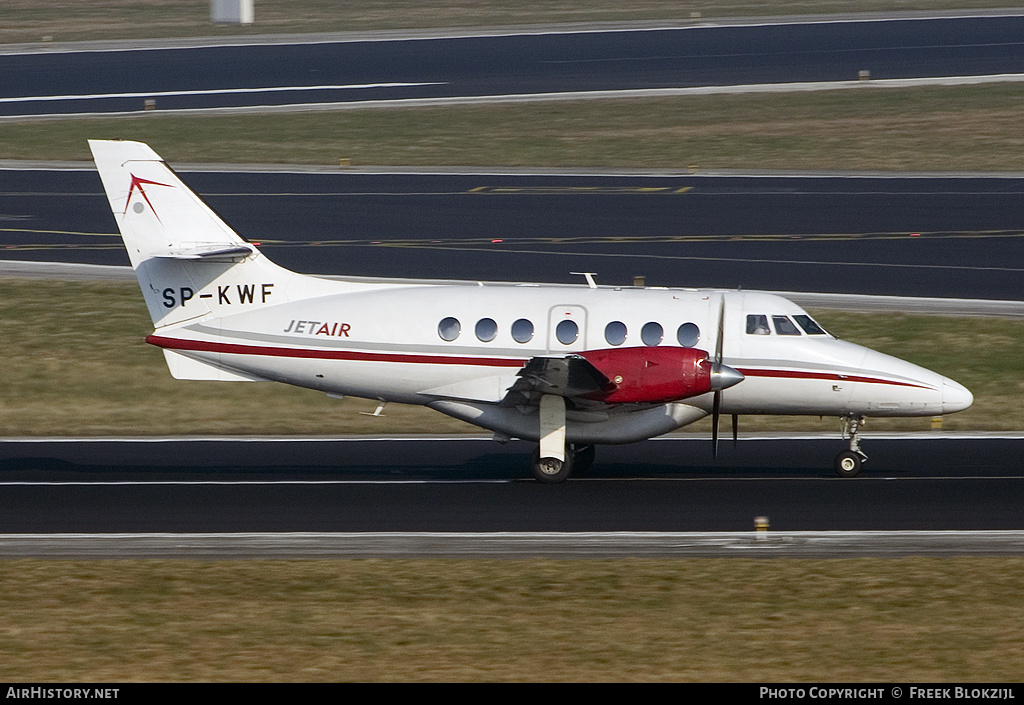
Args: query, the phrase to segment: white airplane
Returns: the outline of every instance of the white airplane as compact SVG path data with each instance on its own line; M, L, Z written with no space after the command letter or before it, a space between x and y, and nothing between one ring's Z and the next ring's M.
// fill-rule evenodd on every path
M625 444L664 434L711 415L713 448L717 452L719 415L732 415L734 441L738 414L840 416L850 447L834 459L841 476L857 476L866 457L860 448L858 430L866 417L920 417L954 413L972 405L973 395L957 382L905 361L832 337L798 306L779 296L756 292L597 286L588 274L586 286L323 279L295 273L273 263L221 221L146 144L127 141L89 141L95 162L156 329L146 341L163 349L171 374L180 380L279 381L340 397L353 395L386 403L419 404L492 431L496 440L523 439L540 442L531 462L538 481L557 483L592 464L595 444Z

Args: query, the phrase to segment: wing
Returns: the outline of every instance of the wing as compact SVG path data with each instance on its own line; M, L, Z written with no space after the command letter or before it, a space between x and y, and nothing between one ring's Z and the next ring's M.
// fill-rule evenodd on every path
M501 401L502 406L536 405L541 395L550 394L564 397L568 400L577 400L614 389L614 384L605 375L586 359L577 355L560 357L533 357L517 374L517 379Z

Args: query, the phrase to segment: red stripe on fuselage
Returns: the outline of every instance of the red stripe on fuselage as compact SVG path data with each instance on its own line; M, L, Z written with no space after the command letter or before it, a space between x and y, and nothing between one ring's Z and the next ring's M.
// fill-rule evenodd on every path
M170 338L153 334L145 338L149 343L162 348L202 352L294 358L432 364L519 368L526 364L527 360L523 359L476 357L462 357L415 354L362 352L343 350L331 350L258 346ZM833 373L750 368L736 368L746 377L754 377L856 382L930 389L923 385L877 378Z
M471 365L475 366L520 368L526 363L525 359L438 356L417 354L359 352L344 350L331 350L258 346L169 338L151 334L145 339L151 344L167 349L246 355L315 359L393 362L423 364Z
M836 373L808 372L804 371L763 369L735 368L746 377L759 377L797 379L809 379L831 381L839 381L881 384L927 389L932 389L929 386L905 382L853 375L843 375Z

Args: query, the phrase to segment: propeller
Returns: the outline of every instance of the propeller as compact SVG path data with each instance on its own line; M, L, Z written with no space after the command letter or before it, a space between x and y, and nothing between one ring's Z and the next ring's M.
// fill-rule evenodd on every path
M711 373L711 388L714 392L712 410L712 425L713 457L717 459L721 399L723 390L736 384L745 379L741 372L723 364L724 321L725 315L725 298L724 294L720 297L716 344ZM738 415L732 414L732 422L733 442L735 447L738 434Z

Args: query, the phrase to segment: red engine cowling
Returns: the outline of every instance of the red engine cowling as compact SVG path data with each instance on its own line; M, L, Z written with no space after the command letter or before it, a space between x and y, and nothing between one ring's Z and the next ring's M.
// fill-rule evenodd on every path
M579 354L610 380L608 388L586 396L590 399L612 403L661 403L699 395L711 391L711 375L712 363L707 360L708 353L699 349L670 347L634 347L596 350Z

